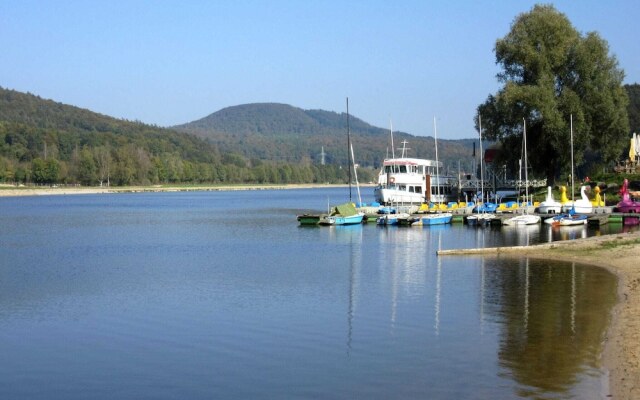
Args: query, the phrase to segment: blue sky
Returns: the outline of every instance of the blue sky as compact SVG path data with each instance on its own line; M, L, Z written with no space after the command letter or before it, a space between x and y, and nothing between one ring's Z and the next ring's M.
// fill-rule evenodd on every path
M161 1L44 1L0 0L0 85L120 118L167 126L193 121L228 106L260 102L286 103L301 108L345 112L345 97L349 97L351 114L371 124L387 128L391 119L394 129L417 135L433 135L433 117L437 118L439 139L474 138L473 119L475 108L499 88L493 48L497 39L506 35L516 15L532 9L536 1L302 1ZM553 3L580 32L598 31L626 73L625 83L640 83L640 47L638 43L640 4L635 0L557 1Z

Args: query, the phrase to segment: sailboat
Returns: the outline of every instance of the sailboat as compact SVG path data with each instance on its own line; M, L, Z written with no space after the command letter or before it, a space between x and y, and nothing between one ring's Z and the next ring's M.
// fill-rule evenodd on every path
M424 225L440 225L444 224L451 223L452 219L452 214L449 212L439 212L432 214L426 214L420 218L420 222ZM436 169L436 191L437 199L440 200L441 199L441 195L440 191L442 186L440 180L439 173L439 169L437 137L437 132L436 119L434 116L434 137L435 147Z
M479 213L467 217L467 224L471 226L486 226L495 218L494 214L487 213L487 208L483 201L484 197L484 175L483 171L484 155L482 149L482 136L481 119L478 115L479 131L480 154L481 186L481 198L479 199L481 207L477 207L476 210Z
M347 97L347 128L348 146L349 172L348 176L349 180L349 203L342 204L335 207L329 215L325 215L320 218L318 224L323 225L350 225L362 223L365 213L357 210L352 202L351 177L351 168L353 168L358 197L358 203L362 204L353 152L353 148L350 137L349 112L349 103Z
M572 114L570 117L570 132L571 154L571 178L572 200L570 203L570 207L568 211L566 211L567 204L563 206L563 209L566 213L547 219L543 222L556 226L562 226L583 225L587 224L587 215L583 214L579 214L576 208L577 203L574 199L574 168L573 145L573 125ZM586 186L582 186L581 189L582 203L584 202L584 198L586 198L588 205L579 204L581 212L591 212L592 208L592 204L588 200L584 191Z
M525 186L525 195L526 199L524 209L524 214L513 217L508 219L503 222L504 225L531 225L540 223L540 217L536 215L531 215L527 213L528 205L528 186L529 186L527 170L528 169L527 158L526 133L526 121L527 120L523 119L523 131L524 153Z

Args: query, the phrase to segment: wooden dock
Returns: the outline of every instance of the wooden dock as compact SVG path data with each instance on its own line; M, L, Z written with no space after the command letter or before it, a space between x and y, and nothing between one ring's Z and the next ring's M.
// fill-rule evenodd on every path
M631 220L640 221L640 214L626 213L613 213L613 207L595 207L592 213L588 214L588 225L593 226L602 226L609 223L616 224L628 224ZM453 213L452 223L461 223L466 224L468 216L473 215L471 206L466 208L460 208L446 211ZM521 209L515 212L499 212L495 213L495 218L491 221L491 225L498 226L504 225L504 221L515 216L523 214L523 210ZM376 221L378 208L369 207L360 209L366 212L369 221ZM532 205L527 211L528 214L541 216L541 224L546 219L553 217L558 214L545 214L535 213L535 209ZM417 212L417 207L402 207L398 212L406 212L417 217L423 215Z

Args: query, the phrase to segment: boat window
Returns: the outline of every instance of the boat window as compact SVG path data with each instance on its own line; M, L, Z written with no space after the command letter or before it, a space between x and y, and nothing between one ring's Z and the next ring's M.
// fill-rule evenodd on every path
M410 193L414 193L414 186L409 186L409 191Z
M402 165L403 166L399 166L399 172L402 173L406 173L407 171L406 166Z
M420 193L421 195L422 191L422 187L420 186L416 186L415 189L415 193Z
M406 189L406 185L399 185L398 188L398 190L402 191L406 191L407 187Z

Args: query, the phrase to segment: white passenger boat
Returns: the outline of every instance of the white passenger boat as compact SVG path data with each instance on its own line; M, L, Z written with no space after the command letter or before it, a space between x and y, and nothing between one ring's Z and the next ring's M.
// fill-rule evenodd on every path
M377 186L374 190L375 201L385 205L396 204L445 203L456 200L457 180L453 177L438 176L437 169L442 167L442 163L432 160L406 157L406 141L403 141L402 155L398 158L385 159L379 173Z

